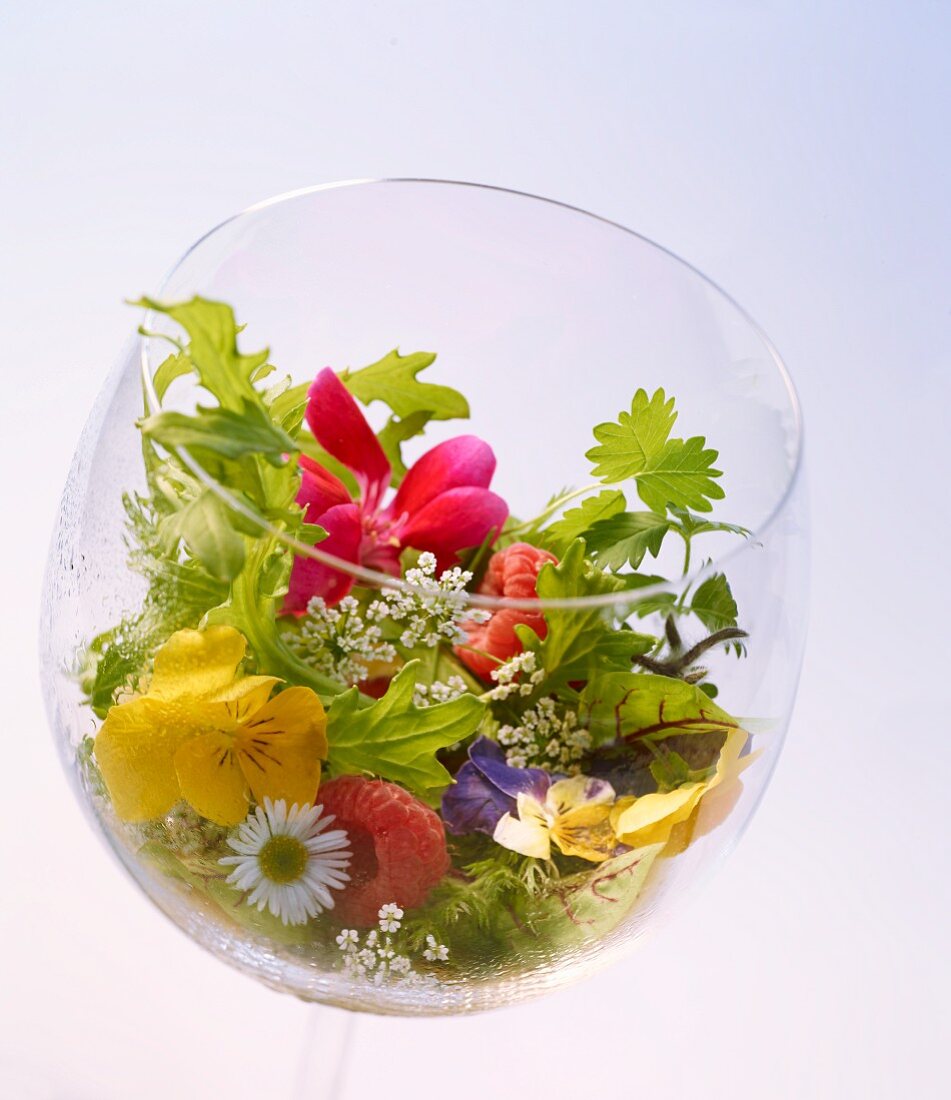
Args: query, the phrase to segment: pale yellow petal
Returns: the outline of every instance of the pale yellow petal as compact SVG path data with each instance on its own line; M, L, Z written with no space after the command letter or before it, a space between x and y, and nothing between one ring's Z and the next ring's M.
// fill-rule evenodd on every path
M208 708L191 708L147 697L140 697L129 702L111 707L95 741L95 756L117 814L127 821L143 821L153 819L166 813L181 797L173 757L183 743L209 727Z
M592 803L577 807L557 819L551 831L551 838L565 855L576 856L594 862L601 862L609 858L618 846L618 840L610 823L611 805Z
M743 790L740 774L760 755L758 751L739 757L748 737L743 730L732 731L723 746L714 775L698 804L687 819L674 825L664 851L665 856L675 855L686 849L693 841L714 830L730 815L738 802Z
M688 818L707 788L707 783L692 783L672 791L650 793L637 798L619 800L612 814L612 826L619 840L630 847L639 847L666 841L674 825Z
M711 832L726 820L738 802L743 790L743 782L736 777L714 789L707 791L688 819L673 826L663 854L668 857L681 853L695 840Z
M702 799L712 790L728 779L734 778L745 765L739 755L748 740L748 733L741 729L730 730L721 749L713 775L705 781L690 783L671 791L651 793L637 798L618 799L612 814L612 825L621 843L635 847L667 842L674 828L689 819Z
M292 687L280 693L246 719L238 733L237 750L240 765L256 800L260 802L266 797L276 800L284 798L289 804L311 804L316 794L321 772L321 759L327 755L326 714L318 696L310 688Z
M237 825L247 816L249 801L247 784L238 761L234 738L227 734L214 731L189 740L178 749L174 761L182 796L202 816L220 825Z
M554 782L549 789L546 799L546 805L556 815L562 815L581 805L609 805L614 802L615 793L610 784L605 781L580 775Z
M529 816L526 821L507 813L499 819L493 834L495 842L508 849L523 855L548 860L551 854L549 831L537 817Z
M210 626L205 630L181 630L172 635L156 654L153 674L148 694L153 697L167 699L183 696L207 697L227 687L234 679L237 666L245 655L246 645L244 637L231 626Z

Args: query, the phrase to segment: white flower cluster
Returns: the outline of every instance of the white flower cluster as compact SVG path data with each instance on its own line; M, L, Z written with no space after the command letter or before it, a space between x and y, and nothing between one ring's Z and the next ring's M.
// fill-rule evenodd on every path
M559 717L556 700L546 697L523 713L518 726L504 725L498 729L498 742L507 748L506 761L511 767L523 768L533 766L572 772L577 770L577 763L590 747L591 741L589 731L578 727L577 713L569 710Z
M371 982L379 986L389 979L416 984L433 984L436 980L432 975L421 975L414 970L411 959L405 954L399 953L394 938L399 933L404 912L398 905L389 902L379 910L379 930L374 929L365 934L361 943L361 934L355 929L343 929L336 938L336 942L343 955L344 970L352 979ZM431 934L426 939L427 946L422 954L427 962L446 962L449 956L448 947L438 943Z
M405 625L399 641L409 650L419 646L434 647L441 642L455 643L465 641L467 636L461 625L465 621L472 623L484 623L489 617L488 613L467 608L465 587L472 579L472 573L456 567L445 571L436 579L436 558L431 552L424 552L418 557L417 566L406 571L405 580L413 591L384 589L382 594L388 616L393 620Z
M349 684L359 683L369 676L369 666L376 662L391 663L396 657L395 646L383 639L381 627L377 623L389 613L383 601L373 601L362 615L358 601L353 596L347 596L335 607L328 607L321 596L310 599L299 634L287 633L283 639L317 670Z
M415 706L423 707L451 701L465 693L468 689L466 684L462 677L453 675L446 682L436 681L429 685L416 682L413 700Z
M544 677L544 670L537 668L535 652L527 651L516 655L490 672L490 676L498 685L485 694L491 700L504 700L513 695L529 696ZM524 675L524 680L517 679Z

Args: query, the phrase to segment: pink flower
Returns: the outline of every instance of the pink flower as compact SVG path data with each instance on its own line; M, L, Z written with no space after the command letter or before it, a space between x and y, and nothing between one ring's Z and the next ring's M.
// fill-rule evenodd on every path
M320 446L355 474L361 497L355 501L341 480L305 455L301 460L303 475L297 502L305 508L305 521L321 525L329 534L318 549L338 558L395 576L400 574L400 553L405 546L433 552L440 571L453 565L460 550L480 545L491 532L499 532L509 512L505 501L488 489L497 461L487 443L472 435L458 436L431 448L410 468L391 502L383 507L392 469L373 431L352 396L330 367L319 372L308 392L306 420ZM296 557L283 610L302 614L312 596L322 596L331 605L341 601L355 582L350 575L309 557Z
M493 613L486 623L467 625L469 648L457 647L456 654L472 671L485 680L489 680L491 671L524 650L514 628L518 625L528 625L541 639L547 635L547 624L542 613L537 611L502 608ZM492 596L534 600L537 595L537 576L542 567L548 563L557 564L559 559L548 552L525 543L515 543L493 555L490 560L479 593Z

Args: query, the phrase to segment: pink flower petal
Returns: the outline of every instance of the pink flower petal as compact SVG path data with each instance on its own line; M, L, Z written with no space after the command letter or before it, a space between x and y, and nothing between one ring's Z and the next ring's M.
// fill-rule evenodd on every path
M318 517L337 505L352 503L352 499L347 488L341 480L304 454L300 459L302 470L301 485L296 498L298 504L305 508L305 522L318 523Z
M298 555L293 562L288 589L283 608L284 613L304 614L311 597L322 596L328 605L336 604L348 594L354 582L353 577L313 558ZM362 529L360 509L355 503L335 505L314 520L328 531L328 537L316 545L321 551L349 562L358 563Z
M389 484L391 468L374 433L356 402L331 368L327 367L320 371L308 391L307 422L316 439L324 449L354 472L362 490L364 511L371 513L377 510L381 498Z
M496 466L496 459L491 447L484 440L472 435L461 435L439 444L422 455L408 471L395 497L386 514L397 520L405 514L412 515L439 495L451 489L466 486L488 488Z
M399 532L402 545L432 551L436 555L439 571L452 566L460 550L480 545L491 531L499 532L508 515L508 506L502 498L485 488L468 486L450 489L442 493L411 516Z

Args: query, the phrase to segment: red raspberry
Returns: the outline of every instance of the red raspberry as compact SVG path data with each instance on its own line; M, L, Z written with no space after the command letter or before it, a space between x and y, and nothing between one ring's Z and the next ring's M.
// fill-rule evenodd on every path
M450 867L442 821L433 810L393 783L347 775L331 780L320 787L316 801L323 805L325 813L335 815L334 826L347 830L353 855L348 871L351 878L345 889L335 895L335 914L343 924L368 928L377 922L379 908L392 902L407 910L422 906L433 887Z
M483 652L479 653L460 647L455 650L457 655L473 672L488 681L492 670L522 651L523 647L515 631L517 625L528 625L541 639L547 634L547 623L540 612L511 609L499 609L485 624L471 624L467 625L468 645ZM493 596L526 599L536 598L537 573L547 563L557 564L558 559L548 552L525 543L516 543L493 555L490 560L479 593Z

